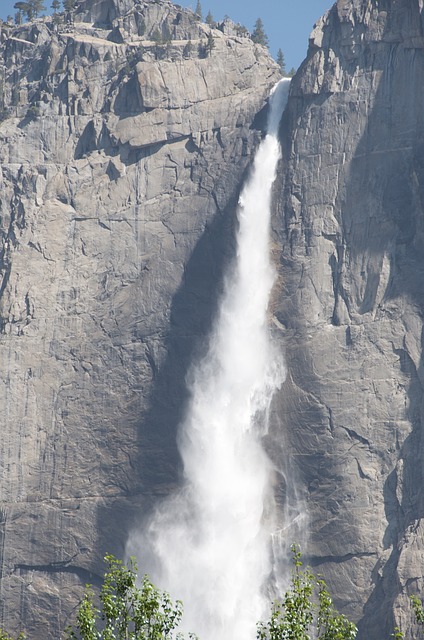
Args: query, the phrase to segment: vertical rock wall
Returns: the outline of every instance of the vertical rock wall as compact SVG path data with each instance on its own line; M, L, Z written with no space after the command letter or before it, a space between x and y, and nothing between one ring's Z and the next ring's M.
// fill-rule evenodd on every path
M423 232L424 164L424 19L422 3L417 0L339 0L317 25L311 37L308 55L294 81L282 133L286 162L280 174L274 232L280 246L280 285L274 319L287 353L289 376L277 401L276 439L288 433L288 449L296 463L300 485L304 490L310 518L309 554L312 565L327 576L341 611L359 620L360 638L387 639L396 623L412 638L409 594L422 592L424 571L423 432L423 382L422 343L424 303L424 236Z
M32 638L58 638L80 596L85 583L99 584L105 551L122 556L128 530L158 495L166 493L175 480L178 463L174 435L185 399L184 375L193 353L202 348L220 286L222 266L232 253L233 210L241 180L262 133L251 125L278 76L278 68L263 49L246 38L229 37L214 29L214 48L211 57L200 56L209 27L198 25L191 52L182 33L162 48L117 24L94 26L81 22L57 29L47 18L18 28L4 28L1 35L2 120L0 124L0 421L1 440L0 501L0 624L11 632L23 629ZM155 3L146 1L138 7L146 15ZM117 27L128 41L114 43ZM182 19L182 24L193 25L192 13ZM173 4L164 3L168 19ZM135 20L132 6L129 24Z

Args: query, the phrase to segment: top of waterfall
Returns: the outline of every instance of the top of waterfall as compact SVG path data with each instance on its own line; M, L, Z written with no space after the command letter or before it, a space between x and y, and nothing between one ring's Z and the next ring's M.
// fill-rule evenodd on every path
M270 102L269 100L270 109L268 117L267 132L270 135L275 135L278 133L278 129L282 114L283 113L288 100L291 78L282 78L273 88L270 95Z

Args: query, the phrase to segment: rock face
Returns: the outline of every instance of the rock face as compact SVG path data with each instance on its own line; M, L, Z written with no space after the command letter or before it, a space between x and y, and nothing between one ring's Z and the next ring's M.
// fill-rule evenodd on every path
M98 583L105 550L122 555L128 531L156 498L172 488L179 468L174 436L185 401L184 375L194 355L202 351L222 282L222 272L233 251L233 213L240 183L260 137L260 109L278 73L275 63L228 21L212 33L215 45L209 57L205 48L210 30L190 12L163 0L84 0L65 28L45 19L16 28L2 27L0 82L0 361L1 445L0 486L0 622L13 632L24 626L31 638L58 638L85 582ZM275 401L269 448L275 462L277 492L285 518L296 500L307 507L309 562L327 577L338 608L359 622L359 639L385 640L397 625L414 638L408 594L424 591L423 405L424 225L424 16L422 0L339 0L314 28L307 57L293 82L281 130L284 158L275 187L274 252L280 275L269 311L275 334L286 353L289 375Z
M175 431L185 399L184 376L194 352L202 349L221 284L222 268L233 252L233 212L242 178L261 135L259 113L280 72L265 50L248 39L213 29L214 46L210 57L205 50L209 27L196 21L193 13L166 2L147 0L139 3L115 1L84 2L67 27L44 19L15 28L1 27L0 219L0 400L1 410L0 521L0 624L10 631L25 630L30 638L58 638L87 582L97 584L102 573L105 550L122 556L128 530L140 513L147 511L155 495L166 493L175 481L177 465ZM159 46L149 39L157 28L168 43Z
M424 16L422 0L339 0L317 25L311 36L308 55L294 81L282 131L286 162L279 175L274 234L280 250L280 287L275 299L274 320L286 350L289 376L277 401L274 437L281 442L281 431L287 434L287 446L296 464L299 487L303 489L309 515L309 551L311 563L327 576L339 608L359 621L359 638L386 639L396 625L415 638L408 595L424 591L423 409L424 219L423 214L424 192Z

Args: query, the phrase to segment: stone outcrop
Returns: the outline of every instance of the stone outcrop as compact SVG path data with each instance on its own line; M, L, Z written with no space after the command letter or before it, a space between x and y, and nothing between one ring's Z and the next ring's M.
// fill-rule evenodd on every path
M424 591L423 396L424 232L423 223L424 179L424 71L423 2L416 0L339 0L314 28L307 57L294 80L281 132L286 162L281 169L276 194L278 201L273 237L280 247L280 289L274 300L276 330L286 349L289 376L277 400L274 436L280 443L282 431L287 434L288 445L309 512L309 551L311 563L328 578L339 609L359 621L360 638L378 640L389 637L395 623L412 638L412 616L408 595Z
M196 21L192 12L155 0L133 1L82 3L68 25L55 25L51 19L1 29L0 216L0 392L1 417L0 514L0 624L12 632L22 629L32 638L58 638L86 583L98 584L103 570L103 556L106 551L122 556L128 530L140 513L146 513L155 495L166 493L175 481L177 465L175 431L185 399L184 376L193 353L202 349L219 290L223 266L233 252L233 214L240 184L261 135L261 109L280 72L265 50L248 39L207 27ZM168 42L160 46L149 39L157 27ZM210 56L204 47L211 32L215 45Z

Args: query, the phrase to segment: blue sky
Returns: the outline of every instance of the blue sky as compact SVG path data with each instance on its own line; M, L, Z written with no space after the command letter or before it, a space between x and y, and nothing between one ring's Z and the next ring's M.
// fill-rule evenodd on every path
M284 53L287 68L298 67L306 54L309 35L313 27L314 22L333 4L333 0L261 0L261 2L254 2L250 0L201 0L202 9L205 16L210 9L215 20L221 20L226 14L236 22L243 24L251 31L258 16L262 18L266 33L269 39L271 55L275 56L280 46ZM15 11L12 7L17 0L0 0L0 17L5 19L8 14L14 15ZM197 0L178 0L178 4L195 9ZM50 7L51 0L45 0L46 6Z

